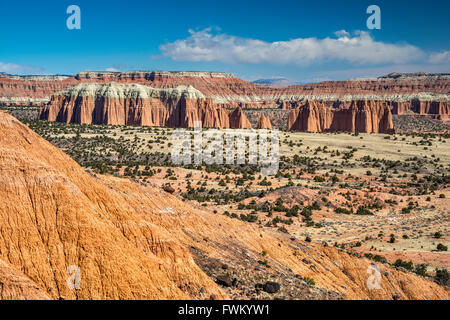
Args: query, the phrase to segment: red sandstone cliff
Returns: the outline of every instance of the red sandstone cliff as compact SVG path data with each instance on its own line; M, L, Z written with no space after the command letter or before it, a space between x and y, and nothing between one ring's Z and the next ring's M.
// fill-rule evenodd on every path
M344 107L337 109L333 109L317 102L309 102L291 111L288 118L288 129L313 132L338 131L343 131L369 133L392 133L394 129L390 108L385 102L379 101L364 101L353 101L349 107Z
M196 100L182 99L177 107L169 118L167 125L173 127L193 128L195 126L195 122L202 122L202 127L211 128L220 128L222 129L229 128L229 117L228 112L224 109L216 106L211 99L198 99Z
M202 93L190 86L186 87L182 86L172 89L157 89L141 85L131 84L106 83L102 84L92 83L85 83L53 96L51 102L41 109L40 118L51 121L88 124L89 123L119 125L159 126L176 127L194 127L195 122L201 122L203 127L229 128L228 112L216 106L211 99L204 97Z
M314 132L323 132L329 129L331 125L333 118L333 113L331 108L327 107L320 103L313 101L307 101L305 105L301 106L298 108L294 109L289 113L287 130L294 130Z
M367 79L343 81L334 81L303 85L298 85L280 89L267 88L236 78L229 74L204 72L152 72L138 71L124 73L114 72L83 72L74 77L58 76L20 76L0 75L0 104L42 105L51 99L50 106L45 107L41 118L69 122L149 125L192 126L193 121L202 121L204 126L227 128L227 112L219 107L234 108L273 108L294 109L308 101L318 101L327 106L337 108L349 108L355 100L384 100L391 106L393 114L415 113L443 120L450 118L450 75L415 74L411 75L394 74L376 79ZM153 97L147 101L138 97L119 101L100 97L94 99L74 97L69 95L50 97L55 93L84 84L105 85L109 83L116 83L126 85L140 85L156 89L173 90L179 87L191 87L201 93L202 99L211 101L196 101L192 100L180 103ZM321 131L321 125L310 130ZM302 128L312 125L302 124Z

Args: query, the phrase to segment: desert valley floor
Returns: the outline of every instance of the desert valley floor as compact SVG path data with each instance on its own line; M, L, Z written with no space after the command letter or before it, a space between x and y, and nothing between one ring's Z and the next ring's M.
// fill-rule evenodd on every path
M23 120L35 131L72 157L94 176L109 175L124 177L140 183L168 189L179 198L198 208L211 210L215 214L257 225L259 229L281 232L293 238L321 243L414 271L434 275L437 269L449 269L450 255L445 249L449 245L450 199L449 179L450 161L450 136L446 134L412 133L387 134L315 133L281 131L280 136L280 170L276 176L260 175L258 167L249 165L235 166L193 166L175 167L170 160L171 133L175 129L122 126L68 124L35 120L32 112L20 108L10 111Z

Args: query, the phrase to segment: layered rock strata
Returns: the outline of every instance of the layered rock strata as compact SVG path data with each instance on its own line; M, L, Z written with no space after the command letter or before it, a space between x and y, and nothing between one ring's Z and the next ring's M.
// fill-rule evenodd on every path
M288 130L295 130L312 132L341 131L368 133L390 133L394 132L394 127L390 108L385 102L379 101L368 101L360 100L351 102L350 107L343 107L334 109L314 101L309 102L291 111L288 118Z
M211 99L213 104L228 109L234 109L239 107L245 109L294 109L308 101L317 101L330 107L338 108L349 107L353 101L364 100L385 101L392 106L392 114L404 114L415 113L441 120L449 119L450 99L450 76L446 74L392 74L375 79L357 79L345 81L332 81L302 85L296 85L279 89L269 88L245 81L226 73L212 72L177 72L155 71L134 71L130 72L82 72L73 77L67 76L13 76L5 74L0 74L0 105L44 105L50 101L53 94L88 83L99 85L114 82L121 84L134 84L159 89L175 89L179 87L192 87L199 91L206 99ZM199 111L198 117L210 117L210 108L205 105L201 107L208 111ZM156 122L162 115L155 115L156 119L151 121Z
M41 110L40 118L51 121L56 121L70 123L124 125L183 127L193 127L196 121L200 121L204 127L212 127L225 128L229 127L228 113L214 105L211 99L206 99L202 93L191 86L180 86L175 88L159 89L137 84L109 83L100 84L96 83L82 83L75 87L61 92L53 96L51 102Z

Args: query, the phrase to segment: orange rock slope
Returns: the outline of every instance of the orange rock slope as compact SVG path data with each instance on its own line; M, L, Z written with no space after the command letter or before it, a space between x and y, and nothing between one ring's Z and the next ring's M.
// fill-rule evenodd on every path
M65 154L51 145L7 113L0 112L0 206L0 258L7 266L0 265L1 283L15 283L3 297L89 299L207 299L213 295L217 298L227 298L225 291L203 272L195 262L189 248L200 250L210 257L219 258L225 262L239 264L235 257L237 252L245 253L247 261L259 259L264 249L272 267L266 270L267 274L291 273L314 278L317 286L330 290L336 290L349 299L391 299L396 294L405 299L449 299L448 292L433 282L381 264L382 278L380 290L368 290L366 283L370 260L355 257L337 249L290 239L288 235L196 208L154 187L141 185L131 181L112 177L92 176L87 173ZM80 287L77 291L66 284L69 278L68 268L72 266L78 266L80 271ZM309 260L308 264L301 261Z
M21 273L5 263L0 259L0 300L50 300L49 296L35 283Z

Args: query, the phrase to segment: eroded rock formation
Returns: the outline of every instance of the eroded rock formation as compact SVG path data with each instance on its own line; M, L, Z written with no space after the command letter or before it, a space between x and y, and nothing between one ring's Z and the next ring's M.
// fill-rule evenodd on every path
M268 117L267 117L262 113L258 121L257 128L260 129L267 129L271 130L272 128L272 126L270 121Z
M109 99L91 101L83 98L81 102L70 101L78 96L69 96L74 89L81 85L92 84L99 86L114 83L121 85L139 85L157 90L175 90L181 87L191 87L201 93L203 98L212 102L186 101L186 111L189 119L183 119L183 106L176 115L178 121L189 126L191 121L203 121L205 126L226 127L226 112L218 108L234 109L239 107L246 109L294 109L308 101L316 101L333 108L347 108L355 101L364 100L385 101L392 107L392 114L402 114L415 113L441 120L449 119L450 105L450 76L445 74L393 74L375 79L360 79L344 81L333 81L301 85L296 85L278 89L265 87L239 79L230 74L223 73L199 72L135 71L131 72L82 72L75 76L13 76L0 73L0 104L13 105L44 105L50 101L53 109L58 103L62 113L66 112L70 114L75 105L85 105L87 113L91 107L99 113L92 116L93 119L105 118L100 123L127 123L141 125L157 125L163 123L177 124L177 120L168 120L176 106L172 102L164 101L147 102L141 99L114 102ZM85 115L79 119L73 118L75 122L87 121L91 116ZM189 107L199 104L199 110L194 111ZM131 118L119 119L122 113ZM68 93L63 97L59 96L61 91ZM124 107L125 111L112 111ZM60 112L60 110L50 110L49 112Z
M82 83L75 87L61 92L53 96L51 102L41 110L40 118L45 120L72 123L89 124L87 123L118 125L160 126L177 127L193 127L196 121L200 121L204 127L212 127L225 128L229 127L228 113L214 104L211 99L205 98L203 94L191 86L180 86L175 88L159 89L137 84L109 83Z
M390 133L394 132L394 127L390 107L384 101L368 101L361 100L352 102L349 107L343 107L334 109L317 102L309 102L291 111L288 120L288 129L313 132L338 131L342 131L368 133Z
M230 128L235 129L251 129L252 127L250 122L240 107L238 107L230 114L229 118L230 124Z
M312 132L323 132L329 129L332 123L333 119L333 113L332 109L318 102L314 101L309 101L303 105L291 111L288 118L288 129L291 130L307 131Z
M0 259L0 300L50 300L49 296L35 283L27 277L4 262Z

